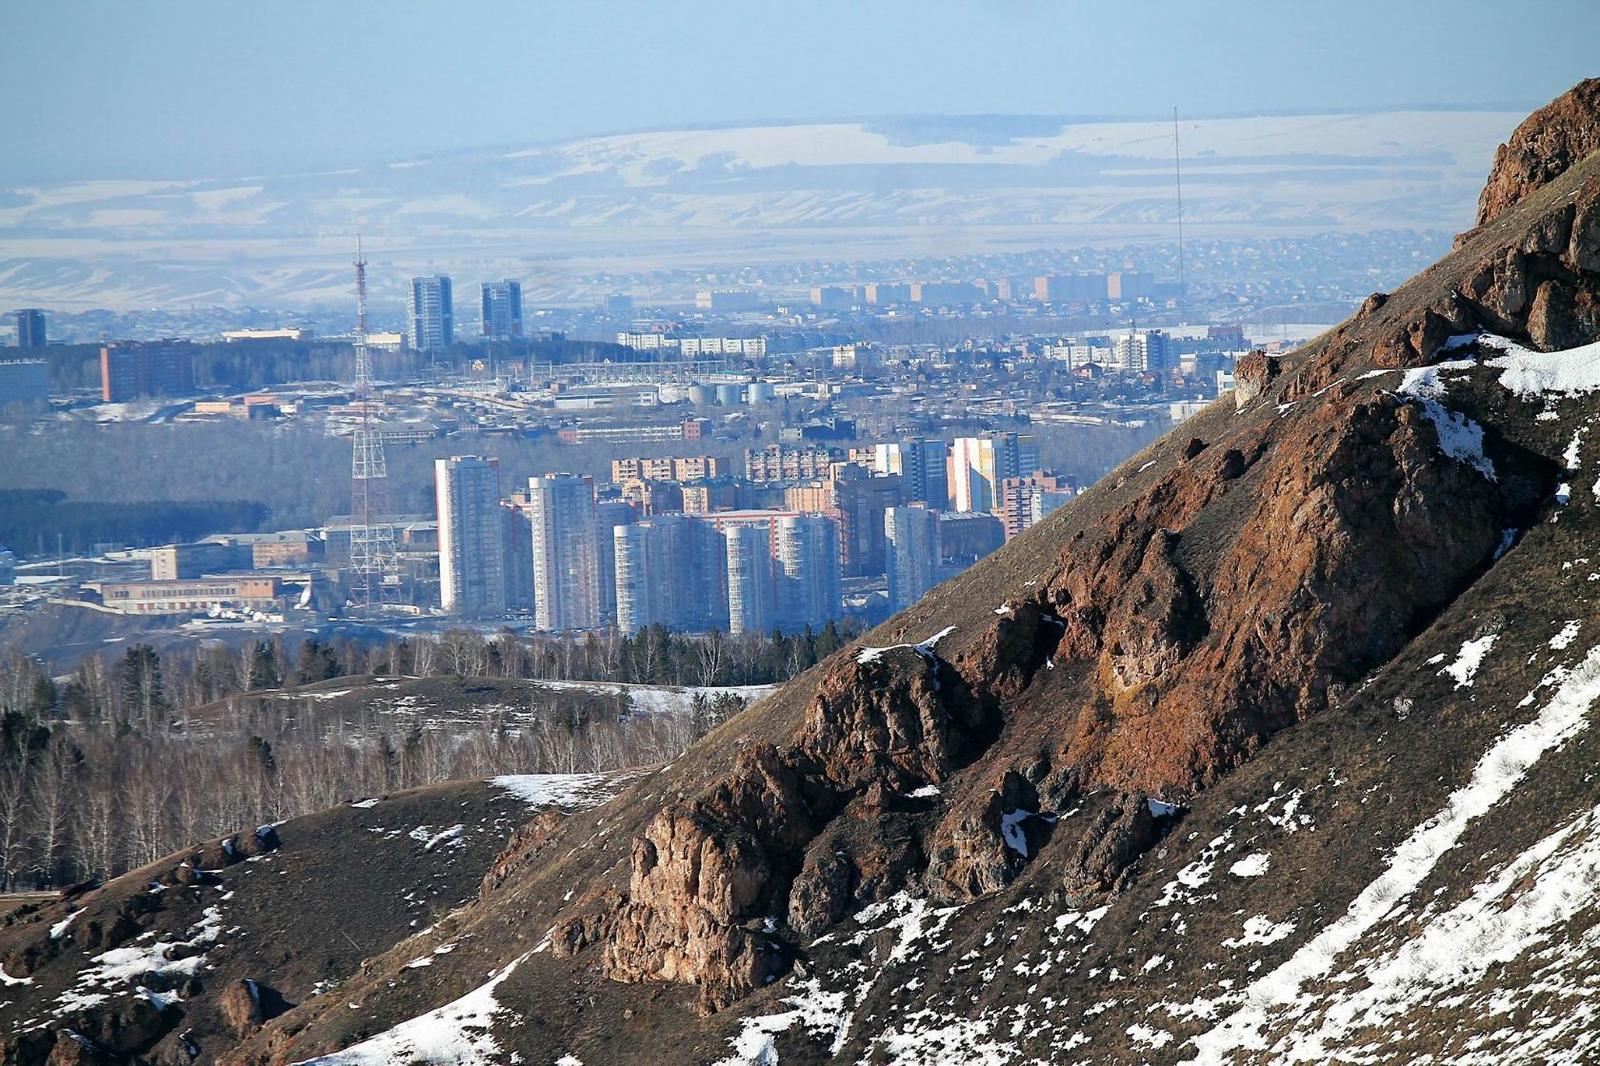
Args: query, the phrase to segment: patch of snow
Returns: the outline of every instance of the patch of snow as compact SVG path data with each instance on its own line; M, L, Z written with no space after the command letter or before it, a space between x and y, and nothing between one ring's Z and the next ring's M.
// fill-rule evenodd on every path
M1173 817L1182 809L1180 805L1168 803L1154 798L1147 798L1147 807L1151 815L1156 818Z
M51 926L49 936L51 940L59 940L63 938L74 921L85 912L83 908L71 913L65 918Z
M412 830L408 835L411 839L424 843L423 852L431 852L440 846L461 843L465 826L459 823L434 833L431 826L423 825Z
M531 806L537 807L551 805L569 808L584 809L598 806L609 800L631 781L634 774L591 773L587 774L538 774L504 775L493 778L490 783L508 791Z
M33 979L29 977L12 977L5 972L3 964L0 964L0 986L6 986L29 985L33 983Z
M1521 398L1530 399L1548 396L1573 396L1600 390L1600 342L1574 348L1545 353L1533 350L1506 338L1490 334L1479 334L1474 338L1480 346L1504 352L1501 357L1484 361L1488 366L1503 370L1498 383Z
M1263 1034L1277 1010L1294 1008L1306 983L1329 975L1339 957L1417 888L1446 854L1454 848L1468 826L1509 796L1538 760L1587 727L1589 707L1600 697L1600 647L1595 647L1573 670L1560 669L1545 680L1556 683L1556 692L1532 720L1509 731L1482 755L1467 783L1451 793L1440 810L1415 828L1392 854L1382 872L1357 895L1344 914L1275 969L1252 982L1242 995L1242 1006L1216 1026L1194 1038L1195 1063L1222 1064L1234 1061L1238 1051L1263 1047Z
M1256 915L1246 920L1240 937L1223 940L1223 946L1235 949L1252 945L1270 945L1288 936L1296 927L1293 922L1274 923L1264 915Z
M1485 656L1498 638L1498 634L1491 633L1476 639L1466 641L1462 646L1455 661L1443 669L1441 673L1450 675L1456 682L1456 688L1469 687Z
M857 653L857 662L864 665L874 662L890 651L901 649L909 649L930 660L935 658L934 651L937 644L954 630L956 626L949 626L921 642L913 644L901 644L884 647L862 647Z
M941 790L937 785L929 784L920 787L907 794L912 798L931 798L941 795Z
M1233 863L1230 869L1230 873L1237 877L1246 878L1259 877L1266 873L1270 865L1270 856L1264 852L1255 852Z
M1579 468L1580 460L1580 453L1582 438L1588 427L1584 426L1577 429L1565 450L1563 454L1563 461L1566 469L1573 472Z
M304 1061L296 1066L379 1066L420 1061L453 1063L457 1066L489 1066L502 1060L502 1052L492 1033L493 1022L507 1010L495 999L495 991L527 956L523 955L494 974L488 982L452 1002L411 1019L342 1051Z
M1001 813L1001 833L1006 846L1025 859L1029 857L1028 841L1021 824L1035 814L1019 808Z
M378 798L367 798L356 801L351 801L348 805L353 808L367 809L375 806L382 801Z
M1172 1041L1173 1037L1171 1033L1164 1030L1160 1030L1140 1023L1136 1023L1127 1027L1126 1033L1136 1044L1154 1049L1160 1049Z
M1581 623L1577 620L1569 620L1558 634L1549 640L1549 647L1555 650L1564 650L1572 644L1579 632Z

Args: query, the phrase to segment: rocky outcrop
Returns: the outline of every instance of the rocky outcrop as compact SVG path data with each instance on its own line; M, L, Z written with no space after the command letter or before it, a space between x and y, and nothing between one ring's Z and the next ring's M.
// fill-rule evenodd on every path
M1236 361L1235 372L1235 399L1237 407L1242 408L1262 393L1277 377L1281 371L1281 359L1258 349L1251 351Z
M1079 905L1090 905L1096 896L1109 892L1121 882L1126 871L1158 838L1157 821L1145 796L1128 793L1102 808L1071 850L1066 860L1062 884L1069 898Z
M562 815L557 808L545 808L516 830L490 869L485 874L479 887L479 899L484 899L509 880L514 874L537 856L561 823Z
M769 981L787 968L793 947L776 936L777 924L789 922L805 935L815 935L853 907L882 898L905 884L921 858L913 835L893 831L888 821L875 832L847 833L841 826L877 821L893 797L942 780L989 736L992 700L972 694L958 672L921 650L897 649L872 656L842 658L824 675L791 744L781 751L769 744L741 753L730 776L696 798L661 810L634 843L628 895L604 925L604 971L620 980L669 980L699 985L702 1009L713 1010ZM1020 643L1033 649L1032 633ZM827 839L816 839L832 823Z
M784 897L802 848L815 833L795 770L769 744L742 753L731 776L695 800L663 809L634 842L628 895L615 914L603 957L606 974L620 980L670 980L701 986L703 1007L710 1010L762 985L784 968L787 959L780 944L760 928L762 919L778 912L777 898Z
M1480 196L1477 223L1480 227L1492 221L1532 193L1560 176L1578 161L1600 148L1600 79L1587 79L1528 117L1497 150L1491 173Z
M980 803L955 805L936 828L929 849L930 860L926 876L927 887L938 899L967 901L1003 888L1012 882L1046 837L1047 823L1039 817L1040 805L1037 790L1024 776L1013 770L1006 772L998 786L989 790Z

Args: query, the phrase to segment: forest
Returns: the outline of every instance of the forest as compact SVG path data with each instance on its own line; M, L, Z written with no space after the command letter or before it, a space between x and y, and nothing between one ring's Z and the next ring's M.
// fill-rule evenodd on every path
M560 681L697 686L757 685L787 680L842 646L850 636L831 625L821 631L765 637L681 636L656 626L635 636L535 637L452 629L438 637L378 641L305 639L296 646L264 639L235 649L210 641L160 652L148 645L134 644L117 657L87 656L69 676L52 678L35 661L19 654L0 655L0 889L56 886L118 875L195 841L254 825L306 814L348 800L442 781L534 772L596 772L671 761L697 738L744 706L733 693L693 694L687 713L638 711L625 688L592 687L577 692L513 685L521 702L471 708L444 727L420 715L380 714L378 680L448 677L516 682ZM357 714L326 696L298 695L302 687L345 677L361 705Z

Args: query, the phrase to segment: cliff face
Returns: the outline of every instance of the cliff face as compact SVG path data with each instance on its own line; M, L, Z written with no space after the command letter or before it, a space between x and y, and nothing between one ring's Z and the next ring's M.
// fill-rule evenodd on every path
M1497 151L1491 173L1480 198L1477 225L1488 224L1524 198L1565 173L1569 168L1600 148L1600 79L1586 79L1572 90L1530 115Z
M738 718L601 809L521 829L422 970L436 933L374 960L336 995L297 1007L241 1043L228 1062L292 1062L355 1045L345 1062L380 1061L402 1047L439 1057L601 1062L1327 1061L1340 1055L1487 1062L1525 1052L1576 1059L1597 1050L1571 1000L1600 976L1600 821L1588 716L1600 692L1600 506L1593 423L1600 420L1600 348L1561 351L1600 337L1600 155L1594 155L1596 83L1586 83L1527 122L1497 159L1481 224L1445 259L1295 354L1242 360L1238 396L1221 400L1017 541Z

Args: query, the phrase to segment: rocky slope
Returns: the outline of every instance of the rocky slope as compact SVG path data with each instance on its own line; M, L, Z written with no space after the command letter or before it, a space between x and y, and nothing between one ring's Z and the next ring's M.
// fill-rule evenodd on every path
M76 886L54 901L14 910L0 927L0 1063L139 1061L171 1064L211 1059L286 1009L327 992L358 974L364 959L426 934L432 950L447 954L453 912L495 877L494 864L509 837L537 811L536 824L551 824L566 810L602 802L626 781L598 775L534 775L428 788L358 800L321 814L243 831L158 861L103 886ZM411 967L419 971L436 957L418 950Z
M338 991L288 1010L220 1057L230 1063L549 1062L553 1063L1543 1061L1592 1058L1600 917L1600 738L1589 730L1600 685L1600 373L1600 245L1600 156L1577 151L1595 136L1592 82L1520 127L1491 176L1482 223L1445 259L1291 357L1246 359L1239 388L990 559L760 703L602 807L523 828L453 924L372 959ZM412 967L436 942L453 945L421 973Z

